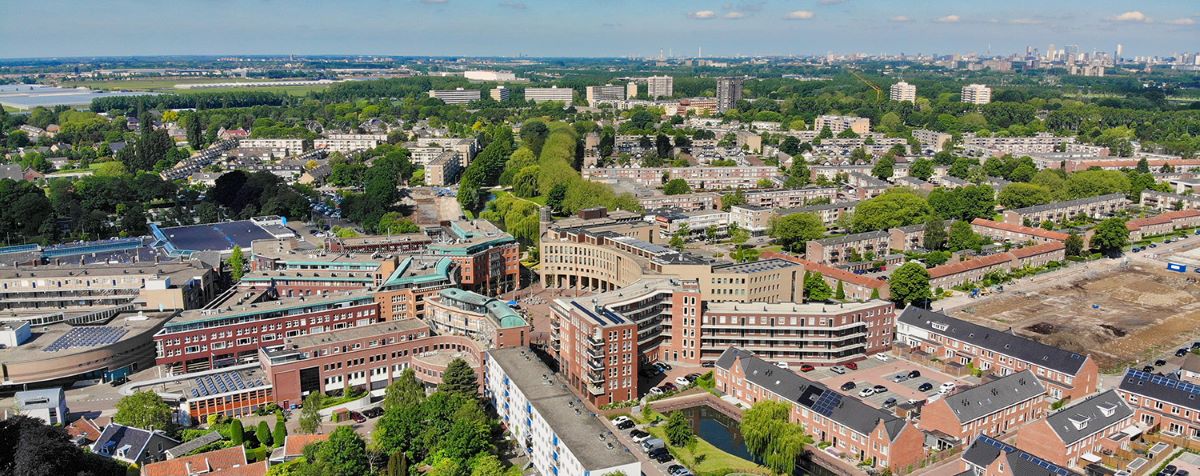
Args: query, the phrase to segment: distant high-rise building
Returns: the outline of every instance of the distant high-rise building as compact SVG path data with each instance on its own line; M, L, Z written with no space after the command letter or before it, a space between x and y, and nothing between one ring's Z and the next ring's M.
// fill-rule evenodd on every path
M1055 44L1051 43L1046 51L1045 59L1048 61L1055 61L1056 51Z
M525 89L525 99L528 101L540 102L545 101L559 101L563 102L567 105L571 105L573 101L573 88L560 88L554 86L549 88L541 87L531 87Z
M724 77L717 79L716 95L717 109L719 113L735 108L737 101L742 100L743 94L744 78Z
M1118 43L1116 46L1115 53L1113 60L1114 60L1114 64L1119 62L1123 52L1123 45Z
M481 96L480 90L467 90L461 87L454 90L430 90L428 93L430 97L439 99L448 104L466 104L472 101L479 100Z
M498 86L495 88L491 89L489 93L492 99L496 101L501 102L505 101L509 99L511 95L511 90L502 86Z
M985 85L981 84L970 84L963 87L961 91L961 102L979 105L988 104L991 100L991 89Z
M673 77L664 75L665 76L651 76L646 79L647 85L647 95L652 98L665 97L669 97L673 96Z
M915 102L916 96L916 87L904 81L901 81L894 84L890 87L890 99L894 101L902 101Z
M637 97L638 93L638 86L636 81L631 81L626 84L626 99L633 99Z
M626 88L618 85L606 85L602 86L586 86L586 96L589 106L595 107L601 101L618 101L626 99Z

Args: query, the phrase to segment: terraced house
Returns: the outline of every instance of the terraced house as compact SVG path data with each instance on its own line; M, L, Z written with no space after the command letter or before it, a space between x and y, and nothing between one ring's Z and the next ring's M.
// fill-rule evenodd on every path
M1076 353L1050 346L1008 331L997 330L951 317L941 313L908 306L897 320L897 343L913 351L963 366L970 365L985 372L1005 376L1029 369L1047 389L1049 397L1056 400L1068 397L1076 401L1095 392L1099 380L1097 363L1089 355Z
M788 370L780 368L746 350L731 347L716 361L716 388L748 405L767 400L784 402L793 406L791 420L799 424L819 442L829 442L831 449L839 454L855 458L876 470L889 469L893 472L910 472L924 456L924 434L909 422L890 413L871 407L854 397L842 394L817 382L810 381Z

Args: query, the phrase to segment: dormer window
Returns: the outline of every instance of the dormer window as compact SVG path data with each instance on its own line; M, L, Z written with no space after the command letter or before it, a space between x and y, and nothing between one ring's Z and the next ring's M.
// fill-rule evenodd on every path
M1090 419L1090 418L1083 415L1078 415L1069 417L1068 419L1072 425L1076 430L1082 430L1086 428Z
M1115 413L1117 406L1112 403L1105 403L1097 406L1098 408L1105 417L1112 417Z

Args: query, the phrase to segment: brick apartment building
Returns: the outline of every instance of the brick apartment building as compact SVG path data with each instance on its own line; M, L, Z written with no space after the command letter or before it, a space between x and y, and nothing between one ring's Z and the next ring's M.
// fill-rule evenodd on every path
M1076 401L1095 392L1099 381L1097 363L1088 355L1075 353L1040 343L1034 340L1016 335L1010 331L997 330L951 317L943 314L910 306L897 319L897 342L932 357L965 366L970 364L984 372L1004 376L1030 368L1045 387L1050 398L1056 400L1068 397Z
M937 431L942 438L947 436L964 445L969 445L979 435L1000 436L1041 418L1048 406L1044 398L1045 388L1031 371L1027 369L926 403L921 411L919 427L925 431Z
M819 263L827 263L833 265L845 264L855 261L852 256L857 254L859 260L867 260L869 255L878 258L885 256L889 252L890 236L887 231L874 231L817 240L807 241L805 259Z
M1100 461L1100 455L1106 450L1126 449L1130 436L1140 433L1135 424L1134 413L1115 390L1110 390L1076 402L1020 430L1017 434L1016 445L1039 457L1059 466L1075 468L1081 468L1091 463Z
M1146 237L1166 234L1176 230L1200 226L1200 210L1190 209L1166 212L1156 216L1130 220L1126 222L1126 226L1130 233L1130 241L1137 241Z
M958 469L963 470L962 475L985 476L1010 476L1014 475L1043 476L1077 476L1081 474L1044 460L1030 453L996 439L981 435L963 452Z
M1134 420L1144 428L1157 429L1171 435L1177 435L1192 439L1200 439L1200 386L1169 376L1160 376L1134 369L1128 369L1116 391L1134 411Z
M1056 241L1015 249L1010 251L981 256L962 261L945 264L929 269L931 287L946 289L979 281L989 274L995 272L1006 272L1025 267L1034 267L1043 266L1052 261L1060 261L1065 259L1065 244Z
M975 218L971 223L974 232L997 241L1017 243L1032 242L1036 243L1065 242L1070 234L1005 222L998 222L981 218Z
M1074 200L1057 202L1004 211L1004 223L1017 225L1034 226L1046 221L1056 222L1060 223L1079 215L1084 215L1094 219L1100 219L1110 216L1128 205L1128 201L1123 193L1110 194Z

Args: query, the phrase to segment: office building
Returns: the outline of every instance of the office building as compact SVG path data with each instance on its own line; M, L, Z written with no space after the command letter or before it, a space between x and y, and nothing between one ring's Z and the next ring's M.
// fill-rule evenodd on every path
M569 106L573 103L574 91L572 88L560 88L556 85L548 88L544 87L529 87L525 89L524 94L525 100L535 102L554 101L563 102L565 106Z
M636 456L614 435L554 375L553 371L529 350L519 348L486 351L484 398L490 402L521 453L528 456L531 465L542 475L579 476L614 474L637 475L642 474L641 464Z
M990 103L991 99L991 89L985 85L981 84L970 84L963 87L961 91L961 102L977 105L982 105Z
M673 96L673 77L664 75L662 76L653 76L646 78L647 88L647 94L651 99L664 98L669 98Z
M503 86L497 86L489 91L489 96L494 100L499 102L507 101L511 96L511 90Z
M527 343L531 330L529 323L508 304L498 299L455 288L448 288L440 291L436 297L428 301L428 309L425 320L436 334L443 335L456 335L465 336L485 344L490 348L501 348L523 346Z
M474 81L515 81L516 77L514 73L510 72L502 71L474 70L469 70L464 72L464 77L469 80Z
M601 101L621 101L626 99L626 88L618 85L605 85L601 86L586 86L586 96L589 106L596 107Z
M916 87L904 81L894 83L890 88L890 100L895 101L900 101L915 102L916 96Z
M744 78L732 77L725 77L721 78L717 78L716 93L717 112L720 113L736 108L736 103L743 98Z
M429 90L429 97L439 99L448 104L466 104L472 101L480 100L481 94L480 90L467 90L461 87L454 90Z

